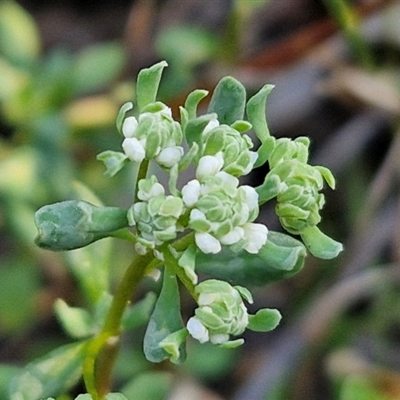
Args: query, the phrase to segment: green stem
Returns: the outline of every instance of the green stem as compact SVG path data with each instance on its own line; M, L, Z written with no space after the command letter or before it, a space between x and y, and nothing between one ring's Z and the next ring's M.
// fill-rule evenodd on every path
M143 256L137 256L127 269L116 291L110 308L107 314L104 325L101 331L92 341L89 345L86 358L84 362L83 369L84 380L87 390L92 396L93 400L103 400L108 392L111 379L112 368L118 349L118 345L121 326L121 320L126 307L136 290L144 274L146 267L154 258L153 254L150 252ZM103 351L107 353L107 357L99 357Z

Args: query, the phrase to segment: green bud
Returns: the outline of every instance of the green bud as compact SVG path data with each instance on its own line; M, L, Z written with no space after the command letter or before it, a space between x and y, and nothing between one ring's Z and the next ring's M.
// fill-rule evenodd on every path
M98 207L84 201L71 200L44 206L37 211L35 215L35 224L38 230L38 234L34 242L40 247L55 251L71 250L83 247L95 241L111 235L115 231L128 226L127 211L117 207Z
M167 241L175 239L177 234L182 228L178 223L178 220L184 211L183 200L179 197L164 194L164 188L158 182L156 176L150 178L141 180L139 183L138 199L144 201L136 202L128 211L128 218L131 225L137 225L140 238L144 240L143 244L148 244L151 248L155 245L159 245Z
M246 293L246 297L251 297L244 288L237 289L226 282L217 280L208 280L197 285L195 291L198 296L198 307L195 311L195 316L190 318L187 324L187 328L191 336L203 343L209 341L215 344L223 344L229 342L230 335L237 336L244 332L248 323L248 314L240 292Z
M227 125L220 125L209 130L206 128L203 133L203 143L202 155L215 155L221 152L224 163L223 164L222 170L234 176L242 176L248 174L252 169L257 158L257 153L249 150L254 146L249 135L242 134L237 130Z

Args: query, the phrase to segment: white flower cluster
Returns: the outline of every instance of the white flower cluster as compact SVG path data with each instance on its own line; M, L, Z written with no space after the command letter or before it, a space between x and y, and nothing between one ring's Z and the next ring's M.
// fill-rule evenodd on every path
M172 119L171 110L170 108L161 103L154 103L160 106L155 111L141 113L138 119L132 116L125 118L122 127L122 132L125 138L122 144L123 150L130 160L140 163L145 159L154 159L163 167L170 168L178 162L183 155L183 149L180 145L183 137L180 124Z
M212 279L202 282L197 285L195 290L198 295L197 303L198 307L195 311L195 315L188 320L186 327L190 335L201 343L210 342L214 344L224 344L229 343L230 335L237 336L244 332L248 324L249 320L247 309L243 302L241 294L238 290L226 282ZM239 340L237 344L241 344L244 340ZM247 297L252 301L251 295ZM241 290L248 291L242 287Z
M259 209L257 192L251 186L239 186L239 179L221 170L224 164L222 153L218 153L214 156L203 156L199 161L196 171L196 179L189 182L182 188L182 196L183 202L190 210L189 227L195 231L195 241L198 248L205 253L217 253L221 251L221 245L234 245L238 248L244 249L250 253L258 253L259 249L266 243L268 230L265 225L251 222L258 216Z

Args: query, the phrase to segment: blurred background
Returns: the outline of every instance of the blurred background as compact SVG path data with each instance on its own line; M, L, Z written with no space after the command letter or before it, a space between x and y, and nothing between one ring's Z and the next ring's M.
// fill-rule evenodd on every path
M115 374L115 390L123 390L127 397L143 400L186 399L225 400L389 400L400 399L400 135L400 1L378 0L156 0L77 1L0 0L0 397L5 399L7 382L24 364L71 340L63 332L53 312L53 302L60 297L72 305L85 306L97 299L102 288L82 284L83 263L92 262L91 275L106 258L107 245L71 255L47 252L34 247L33 213L43 204L81 196L87 185L105 205L130 206L129 171L123 171L111 180L103 176L104 167L95 156L105 150L120 150L121 140L115 128L115 118L121 104L134 98L134 81L139 70L165 58L169 64L162 81L159 99L172 105L175 114L189 92L195 88L212 89L223 75L232 75L244 84L250 96L266 83L275 84L266 107L271 132L278 137L310 136L312 143L312 164L328 166L338 179L336 191L325 190L327 203L323 211L322 229L345 244L345 251L335 260L327 262L308 257L304 268L295 277L253 290L256 308L277 307L283 315L282 323L272 334L245 333L246 344L233 352L190 342L188 362L178 367L168 364L152 365L145 361L140 349L142 330L126 336ZM122 243L112 243L111 281L117 283L133 252ZM279 229L272 209L265 208L259 218L273 230ZM261 183L267 171L258 169L245 179L253 184ZM193 309L188 298L184 297L184 311ZM80 382L70 396L84 391ZM145 281L147 290L156 284Z

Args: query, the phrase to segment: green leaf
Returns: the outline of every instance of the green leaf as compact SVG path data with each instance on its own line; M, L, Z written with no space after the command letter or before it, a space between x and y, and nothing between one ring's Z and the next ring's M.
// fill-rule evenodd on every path
M61 299L57 299L54 306L56 315L62 325L64 330L73 338L79 339L87 337L94 333L93 319L92 318L88 311L82 308L74 307L69 306L65 301Z
M126 210L116 207L97 207L90 203L79 200L69 200L44 206L35 213L35 224L38 230L38 234L35 239L36 244L40 247L55 251L71 250L86 246L100 239L110 236L112 232L123 228L129 226Z
M218 121L222 124L232 125L234 123L238 120L243 120L246 101L246 92L244 86L239 81L232 77L228 76L221 79L217 85L212 96L207 113L216 113L218 117Z
M304 243L312 255L318 258L323 259L332 259L338 256L338 255L343 249L343 245L328 236L322 232L320 230L317 226L306 227L301 233L301 237Z
M152 292L148 292L144 299L136 303L131 307L127 308L123 316L122 325L124 330L132 330L142 326L148 321L152 311L153 311L156 300L156 295Z
M76 93L81 93L92 92L102 88L109 84L116 79L121 72L126 60L126 56L122 46L117 43L100 43L102 44L93 45L80 52L77 57L73 69L75 87Z
M270 136L269 128L268 127L266 117L266 101L268 96L274 87L273 85L266 84L260 91L250 98L247 103L246 110L249 122L251 123L256 134L262 143Z
M171 372L165 371L150 371L141 373L125 385L120 391L129 399L152 400L162 400L166 399L174 381L174 376Z
M209 92L207 90L203 90L197 89L190 93L187 98L185 102L185 106L184 107L187 112L188 119L193 119L197 117L197 107L201 100L207 96Z
M268 160L275 146L275 138L271 136L265 139L265 140L258 149L257 151L258 155L258 157L254 166L254 168L257 168L265 164Z
M192 147L193 144L196 143L200 145L202 140L202 133L204 129L210 121L216 117L216 114L206 114L199 117L189 120L185 127L184 134L189 147Z
M9 0L3 0L0 4L0 53L13 63L20 66L29 66L39 56L40 48L40 39L38 30L34 20L23 8L19 6L17 2Z
M260 332L267 332L275 329L278 325L282 317L279 311L275 309L261 309L254 315L249 315L249 323L247 328L253 331Z
M167 271L164 272L163 286L153 312L150 318L146 331L144 339L144 354L149 361L157 363L171 357L164 349L159 346L160 342L164 340L168 336L173 333L182 329L183 325L180 313L180 304L179 291L176 276L171 274ZM183 344L180 349L180 357L176 362L182 362L186 356L186 352Z
M123 394L119 393L108 393L110 394L106 395L106 400L128 400Z
M97 155L96 159L103 162L106 166L106 170L104 173L105 176L112 177L118 172L129 162L129 159L124 153L108 150Z
M136 92L137 104L140 111L149 104L155 102L160 82L163 69L168 66L167 61L162 61L149 68L143 69L140 71L137 80Z
M23 369L21 373L14 377L11 381L9 389L10 400L36 400L50 396L57 396L63 393L76 384L81 375L81 367L85 354L86 342L80 342L63 346L49 353L45 356L29 364Z
M132 102L128 102L124 104L123 104L120 109L117 116L116 121L116 126L118 130L121 135L123 134L122 129L122 128L126 113L132 109L133 109L133 104Z
M285 234L276 232L269 232L267 242L260 250L258 254L250 254L245 251L236 253L225 246L220 253L211 255L198 252L196 260L196 271L204 273L214 278L224 280L232 284L241 285L255 285L259 286L290 277L300 271L303 267L306 254L306 250L303 244L299 241Z

